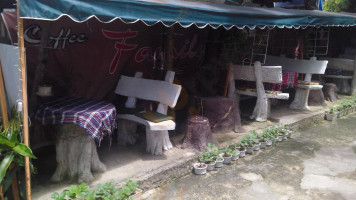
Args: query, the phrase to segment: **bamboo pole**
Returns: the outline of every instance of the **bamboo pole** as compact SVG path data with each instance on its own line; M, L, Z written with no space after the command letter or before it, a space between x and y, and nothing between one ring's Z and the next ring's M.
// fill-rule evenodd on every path
M0 63L0 102L2 118L3 126L6 127L8 123L8 117L6 101L5 90L3 77L2 70L1 61ZM0 184L0 200L2 200L4 199L2 186Z
M6 102L6 98L4 82L2 71L2 67L1 62L0 60L0 101L1 107L2 121L5 128L8 124L8 115Z
M20 57L21 75L21 79L23 106L22 112L23 114L23 128L24 144L29 147L29 137L28 116L28 107L27 90L27 86L26 67L25 58L24 39L23 20L20 16L20 4L18 0L17 3L17 9L18 31L18 43L20 51ZM31 200L31 192L30 171L30 166L29 157L25 157L25 170L26 192L26 198L27 200Z
M20 200L20 198L18 186L17 177L16 172L13 177L12 184L11 184L13 196L14 200ZM11 169L15 167L15 164L13 163L12 162L9 168Z

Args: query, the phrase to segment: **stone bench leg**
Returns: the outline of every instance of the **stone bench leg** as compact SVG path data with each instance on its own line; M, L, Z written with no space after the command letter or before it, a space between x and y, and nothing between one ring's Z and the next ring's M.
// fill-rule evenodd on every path
M308 104L308 100L310 89L306 88L298 88L295 95L294 99L290 106L291 110L292 109L309 110Z
M161 155L163 154L163 150L168 150L173 148L171 141L170 143L169 135L167 130L159 131L151 131L147 126L146 128L146 138L147 142L146 151L152 154L153 155Z
M97 151L96 145L93 138L86 133L84 129L74 124L64 124L62 125L57 125L56 127L59 138L56 145L56 153L57 167L55 172L51 179L54 182L58 182L64 180L67 176L71 180L77 180L79 183L84 182L90 183L94 180L91 171L105 171L106 169L105 165L100 161L98 156Z

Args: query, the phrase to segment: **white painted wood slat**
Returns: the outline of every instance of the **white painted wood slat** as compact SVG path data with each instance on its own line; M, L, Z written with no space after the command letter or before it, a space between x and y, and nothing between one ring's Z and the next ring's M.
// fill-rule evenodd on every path
M325 60L308 60L294 59L282 57L268 55L266 59L266 64L269 65L281 65L283 70L294 71L298 73L313 74L324 74L329 61Z
M172 108L176 105L181 90L181 86L164 81L145 79L133 77L121 76L121 77L116 88L115 93L125 96L131 97L135 97L141 99L155 101L163 103L167 105Z
M282 81L282 67L280 66L263 66L261 67L262 73L262 82L277 83L281 83ZM255 67L251 66L233 65L233 69L234 79L237 80L256 81L256 77L255 75L254 68Z

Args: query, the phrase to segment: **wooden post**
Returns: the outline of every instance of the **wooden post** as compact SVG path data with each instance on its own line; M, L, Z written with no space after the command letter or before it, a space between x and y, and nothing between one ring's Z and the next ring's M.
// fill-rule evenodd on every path
M354 59L354 63L353 76L351 86L350 95L356 95L356 55Z
M25 57L24 40L24 33L23 20L20 16L20 4L18 0L17 3L17 9L18 31L18 44L20 52L20 61L21 75L21 79L23 106L22 110L23 116L23 130L24 144L29 147L29 136L28 115L28 109L27 88L26 63ZM30 162L29 157L25 157L25 171L26 193L26 198L27 200L31 200L31 192L30 171Z
M6 127L8 124L8 115L7 111L6 98L4 82L2 71L2 67L1 62L0 60L0 99L1 109L2 119L4 127Z
M229 64L227 73L225 85L224 96L227 96L228 89L229 85L230 77L232 66L232 62L229 63L231 64Z
M174 27L172 26L167 28L167 35L165 43L166 43L166 52L165 59L166 59L165 63L167 68L165 69L172 71L173 69L173 60L174 42Z

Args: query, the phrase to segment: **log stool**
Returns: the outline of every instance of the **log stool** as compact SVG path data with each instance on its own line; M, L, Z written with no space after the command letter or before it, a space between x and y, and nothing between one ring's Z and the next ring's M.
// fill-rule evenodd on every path
M241 121L239 107L236 100L232 98L224 97L207 97L202 99L202 115L208 118L211 128L212 132L226 131L233 130L236 132L243 132L241 125Z
M317 106L319 105L326 106L324 95L322 91L323 90L310 90L309 95L308 101L308 105L312 105Z
M217 141L214 139L210 129L210 126L208 118L201 116L189 116L188 118L186 135L183 141L182 146L183 149L192 147L197 149L201 151L205 151L207 149L207 145L208 143L212 143L217 144Z
M323 89L323 94L324 92L325 99L332 102L337 100L338 98L339 100L338 94L337 96L338 89L336 85L337 84L331 83L325 83Z
M57 167L55 172L51 179L52 182L59 182L67 177L71 180L77 181L80 183L85 182L90 183L95 179L90 171L98 171L102 172L106 170L105 166L99 159L96 146L94 140L91 136L87 134L85 130L79 126L75 124L63 124L61 125L56 125L55 127L59 136L57 140L56 147L56 153Z

